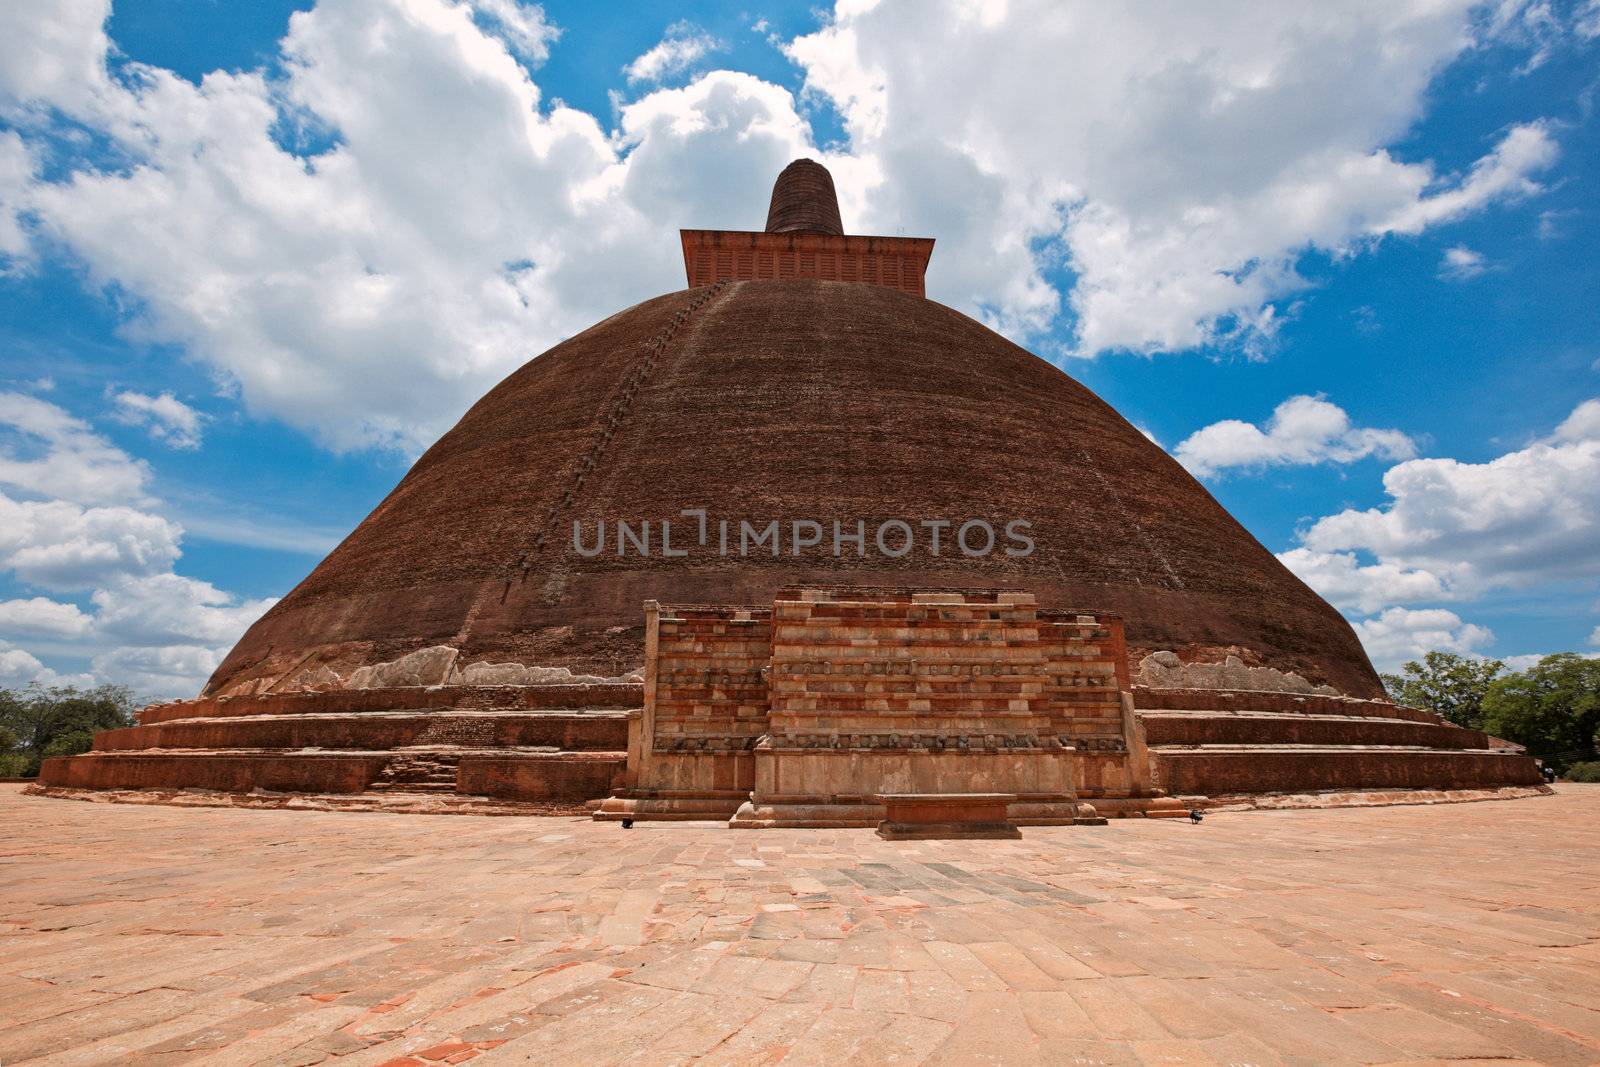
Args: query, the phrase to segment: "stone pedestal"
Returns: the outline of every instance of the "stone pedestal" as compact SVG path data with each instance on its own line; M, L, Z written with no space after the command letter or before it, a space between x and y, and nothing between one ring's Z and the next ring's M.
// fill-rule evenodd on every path
M872 799L884 806L886 817L877 827L878 836L891 840L953 839L969 838L996 839L1020 839L1021 833L1008 817L1009 806L1017 799L1015 794L998 793L914 794L879 794Z

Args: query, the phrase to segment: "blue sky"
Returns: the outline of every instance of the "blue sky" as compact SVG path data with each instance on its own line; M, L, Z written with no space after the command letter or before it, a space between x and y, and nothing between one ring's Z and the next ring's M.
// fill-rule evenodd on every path
M243 5L177 0L76 1L0 13L0 389L0 682L125 680L148 694L190 695L241 630L368 512L465 405L526 358L619 308L680 285L675 228L759 226L772 173L789 157L819 155L835 170L849 230L936 236L929 295L987 321L1082 380L1184 461L1253 533L1349 615L1381 668L1433 646L1507 658L1600 647L1600 402L1599 208L1600 1L1282 9L1054 6L843 4L840 11L742 4L528 5L511 0L338 0Z

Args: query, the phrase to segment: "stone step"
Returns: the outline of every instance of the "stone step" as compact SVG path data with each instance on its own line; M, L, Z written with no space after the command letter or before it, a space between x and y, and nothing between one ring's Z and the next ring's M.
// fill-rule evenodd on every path
M209 698L152 705L139 713L139 722L146 725L184 719L206 719L271 714L337 713L345 714L436 709L484 710L565 710L639 707L643 700L643 685L635 682L594 683L500 686L473 686L463 685L342 690Z
M308 748L327 750L391 750L419 745L467 748L553 748L563 750L616 750L626 748L628 711L470 711L445 709L430 711L260 715L221 718L176 720L100 732L95 739L95 751L162 750L288 750Z
M1390 746L1330 747L1211 746L1187 749L1151 748L1158 786L1173 795L1215 795L1254 793L1294 793L1356 789L1474 789L1518 785L1537 785L1543 782L1535 762L1520 754L1491 750L1453 750Z

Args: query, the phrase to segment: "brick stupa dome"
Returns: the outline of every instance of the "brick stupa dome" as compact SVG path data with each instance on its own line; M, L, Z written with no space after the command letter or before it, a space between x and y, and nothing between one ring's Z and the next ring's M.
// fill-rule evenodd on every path
M291 671L339 674L437 644L459 648L459 662L514 662L616 676L642 662L640 603L763 603L782 586L808 582L1027 589L1045 603L1121 612L1134 661L1154 649L1209 661L1228 654L1357 696L1381 695L1380 683L1347 622L1263 548L1192 476L1109 406L1064 372L954 310L918 296L930 241L842 236L832 179L820 164L801 159L779 175L765 233L686 231L691 276L720 268L721 283L656 297L617 314L527 363L486 395L418 461L387 499L290 594L252 627L212 677L209 694L273 684ZM944 556L832 555L832 522L874 530L888 519L950 521ZM721 556L714 533L718 519L754 522L812 520L824 525L823 543L800 556ZM588 536L617 522L673 521L677 556L581 556L571 544L574 521ZM1031 522L1032 555L970 558L948 552L956 525L976 517L999 529L1012 520ZM692 543L682 509L705 509L711 544Z
M779 590L850 588L868 601L838 610L880 628L857 641L910 641L926 620L901 631L883 620L917 595L951 605L930 625L956 635L951 649L818 683L847 705L914 669L928 708L905 723L943 751L1031 751L1027 768L1055 767L1037 735L946 737L964 708L992 705L995 679L1070 630L1105 663L1060 651L1019 700L1061 710L1074 780L1106 810L1151 799L1114 775L1186 796L1358 790L1539 788L1537 764L1476 732L1388 701L1349 624L1271 555L1168 455L1073 378L967 317L922 296L931 239L843 234L831 179L819 163L798 161L779 177L766 231L681 231L689 289L636 304L530 361L489 392L415 464L389 496L313 572L244 634L199 698L145 708L137 726L98 733L90 754L45 760L38 791L115 790L114 799L164 799L194 788L270 805L317 793L322 805L410 810L581 810L609 796L601 816L726 817L748 799L756 822L780 818L756 768L762 732L779 728L761 662L796 661L771 623ZM919 741L831 724L832 733L795 742L870 755ZM661 626L678 636L662 681ZM655 666L645 671L647 618L657 636ZM1033 813L1082 814L1058 797ZM747 523L751 535L784 539L737 549Z

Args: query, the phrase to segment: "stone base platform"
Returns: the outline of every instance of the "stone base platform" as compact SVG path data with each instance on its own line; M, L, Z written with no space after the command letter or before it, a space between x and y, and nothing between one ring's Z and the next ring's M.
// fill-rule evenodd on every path
M234 792L200 789L80 789L33 784L22 791L27 795L103 804L124 804L203 808L226 808L320 812L355 812L408 815L533 816L584 816L592 802L572 799L504 800L491 797L429 792L371 792L355 794L327 794L266 791Z
M1498 748L1485 733L1456 726L1429 712L1382 701L1320 695L1238 690L1160 689L1134 687L1132 697L1147 743L1157 785L1168 793L1214 797L1253 794L1371 793L1404 790L1470 791L1542 784L1537 762L1516 749Z
M1549 784L1450 790L1425 789L1263 793L1175 798L1188 807L1225 811L1318 809L1453 804L1500 800L1510 800L1552 795L1554 791Z
M153 706L140 713L140 725L97 733L91 753L45 761L39 780L43 789L107 790L117 797L136 789L167 797L189 790L265 795L372 796L387 793L486 798L568 811L606 794L616 785L626 761L628 719L642 692L636 683L603 683L582 685L405 687L212 698ZM441 803L405 809L445 813L463 810L471 805Z
M1014 794L994 793L971 793L967 794L880 794L873 799L884 806L887 815L877 828L877 836L890 840L978 839L1019 839L1021 832L1007 817L1010 805L1017 799Z

